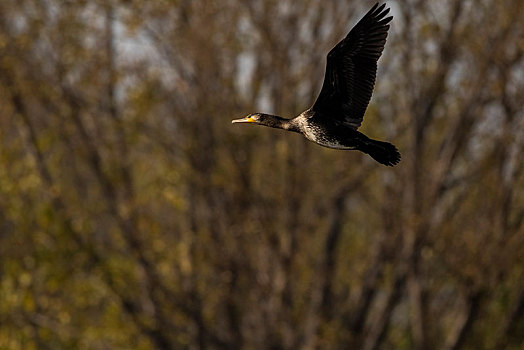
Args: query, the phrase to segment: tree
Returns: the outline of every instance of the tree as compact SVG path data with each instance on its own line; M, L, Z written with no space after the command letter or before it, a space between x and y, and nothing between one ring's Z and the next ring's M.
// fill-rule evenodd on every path
M519 157L524 143L522 1L406 1L389 3L395 16L379 68L377 86L362 127L368 135L398 143L404 158L396 168L384 168L362 154L323 149L296 135L263 128L232 128L230 120L258 110L292 117L310 105L320 90L327 52L373 4L330 1L193 1L153 2L130 1L80 2L5 0L0 6L0 348L302 349L321 348L403 349L518 348L524 344L523 197L518 195L524 188L523 164Z

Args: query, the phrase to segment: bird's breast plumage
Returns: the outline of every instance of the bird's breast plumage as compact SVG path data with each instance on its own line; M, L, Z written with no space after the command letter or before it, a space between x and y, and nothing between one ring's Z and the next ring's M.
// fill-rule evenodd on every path
M300 116L298 121L298 125L301 132L307 139L320 145L328 148L348 150L349 149L355 149L355 145L353 144L351 134L354 131L342 125L333 125L317 122L315 118L308 118Z

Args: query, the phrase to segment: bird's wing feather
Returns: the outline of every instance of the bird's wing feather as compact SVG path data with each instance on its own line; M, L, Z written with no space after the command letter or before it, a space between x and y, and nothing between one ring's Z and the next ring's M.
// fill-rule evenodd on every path
M379 7L377 2L372 8L354 27L343 40L338 43L328 54L325 77L320 94L312 109L324 118L327 118L345 123L356 129L361 125L364 114L371 97L376 77L377 62L384 48L389 27L392 16L384 18L389 12L389 8L385 9L385 4Z

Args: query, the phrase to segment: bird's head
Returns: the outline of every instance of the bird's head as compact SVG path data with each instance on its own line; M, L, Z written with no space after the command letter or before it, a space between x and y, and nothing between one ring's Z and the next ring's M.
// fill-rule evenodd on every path
M252 113L245 117L244 118L232 120L232 123L254 123L261 124L265 118L265 115L258 113Z
M232 120L232 123L252 123L265 126L270 127L295 131L290 129L289 120L275 115L260 113L254 113L240 119Z

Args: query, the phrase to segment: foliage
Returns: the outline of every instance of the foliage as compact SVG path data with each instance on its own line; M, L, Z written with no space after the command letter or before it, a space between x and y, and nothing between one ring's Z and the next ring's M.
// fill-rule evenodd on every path
M404 157L396 168L384 168L363 154L322 149L297 135L269 129L232 126L230 120L255 111L294 116L312 104L321 86L326 53L368 9L372 3L311 0L298 2L269 0L87 1L3 0L0 11L0 348L19 349L96 348L361 349L516 349L524 346L524 167L521 159L524 143L524 27L524 4L521 0L439 1L409 0L389 3L395 16L379 69L377 87L362 128L368 135L397 143Z

